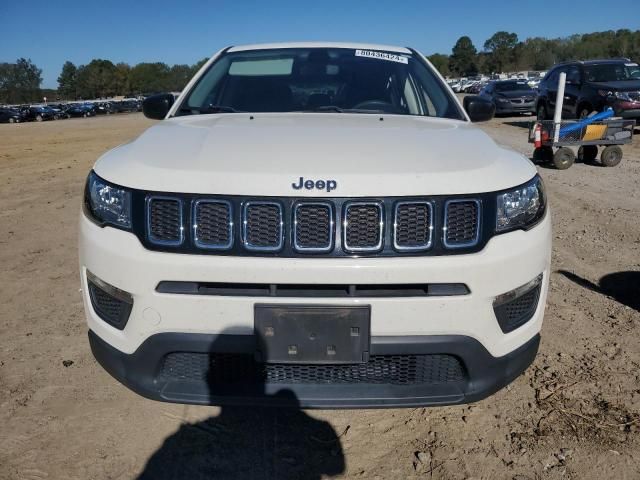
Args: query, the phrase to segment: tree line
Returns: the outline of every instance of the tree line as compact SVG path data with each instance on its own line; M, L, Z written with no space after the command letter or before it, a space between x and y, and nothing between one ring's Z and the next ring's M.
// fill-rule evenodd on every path
M434 65L444 76L464 76L531 70L546 70L557 62L575 59L626 57L640 62L640 30L621 29L552 39L536 37L520 41L516 33L499 31L486 40L479 51L468 36L460 37L449 55L437 53L428 57ZM115 63L105 59L95 59L85 65L77 66L69 61L65 62L58 80L57 92L41 89L42 71L30 59L20 58L13 63L0 63L0 103L25 103L42 101L43 94L52 99L57 98L65 100L104 98L113 96L168 91L180 91L207 59L202 60L193 65L179 64L171 66L161 62L150 63L144 62L132 66L126 63Z
M550 39L535 36L520 42L516 33L501 31L497 32L484 42L482 50L479 51L468 36L461 36L454 46L450 55L436 53L428 57L431 62L444 76L472 76L480 73L486 74L532 70L546 70L556 63L571 60L581 60L601 58L623 57L640 61L640 30L632 31L625 28L615 31L608 31L574 35L562 38Z
M126 63L113 64L110 60L95 59L86 65L76 66L70 61L65 62L58 80L58 92L61 97L67 99L80 99L103 98L119 95L162 92L169 91L181 91L190 79L208 59L204 59L194 65L180 64L170 66L161 62L150 63L144 62L131 66Z

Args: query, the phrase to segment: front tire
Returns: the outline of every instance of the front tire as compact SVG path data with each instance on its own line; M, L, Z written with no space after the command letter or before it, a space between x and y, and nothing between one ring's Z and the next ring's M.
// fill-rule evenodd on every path
M622 150L619 146L615 145L611 145L604 148L601 155L600 159L603 165L607 167L612 167L617 165L621 162L623 154Z
M548 112L547 112L545 104L541 103L537 108L536 114L537 118L537 121L543 121L548 119Z
M36 118L36 121L41 122L43 121L43 117L40 115L39 114Z
M562 147L553 155L553 163L555 167L559 170L563 170L567 169L571 167L575 161L575 155L572 149L567 147Z
M16 123L16 119L15 119L12 117L9 118L9 123Z

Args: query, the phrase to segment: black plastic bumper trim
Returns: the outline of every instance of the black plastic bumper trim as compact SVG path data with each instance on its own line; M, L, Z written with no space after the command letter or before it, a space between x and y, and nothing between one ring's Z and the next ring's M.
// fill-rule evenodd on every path
M361 408L408 407L461 404L478 401L498 391L519 376L533 361L538 351L540 336L536 335L517 349L502 357L494 357L474 338L463 336L417 336L371 337L371 355L398 354L450 354L462 359L467 375L467 381L450 384L401 385L360 384L355 385L333 384L266 384L239 392L211 391L206 382L164 380L157 378L163 357L171 352L230 353L246 353L256 351L256 341L253 335L223 335L180 333L164 333L151 336L132 354L125 354L108 344L93 332L89 330L89 342L95 358L113 377L140 395L159 401L208 405L256 405L291 406L291 398L296 398L295 405L304 408ZM285 389L294 395L277 395Z
M370 298L444 296L453 296L468 295L470 291L466 284L460 283L406 284L364 284L360 285L352 284L261 284L233 283L190 282L185 281L161 281L156 288L157 293L221 296L276 297L304 298L351 297L366 297Z

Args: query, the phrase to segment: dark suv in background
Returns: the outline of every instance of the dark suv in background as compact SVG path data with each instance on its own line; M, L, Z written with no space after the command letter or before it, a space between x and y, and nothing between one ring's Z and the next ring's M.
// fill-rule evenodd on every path
M610 106L618 117L640 119L640 68L638 64L627 59L610 59L607 60L573 61L556 65L550 70L539 85L536 111L539 120L549 119L553 117L560 73L565 72L567 76L562 114L563 118L584 118L594 111L601 111Z

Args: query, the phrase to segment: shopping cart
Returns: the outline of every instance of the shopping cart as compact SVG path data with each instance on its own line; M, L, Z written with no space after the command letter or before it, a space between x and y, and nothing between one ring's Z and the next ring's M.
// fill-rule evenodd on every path
M567 169L575 162L576 156L571 147L578 147L578 159L585 162L593 162L597 158L599 146L604 147L600 156L601 163L606 166L617 166L622 159L623 153L619 145L632 143L635 120L608 119L587 123L583 121L562 121L556 125L553 120L548 120L532 123L529 132L529 142L536 145L533 156L535 161L553 163L557 169ZM554 148L558 149L554 154Z

